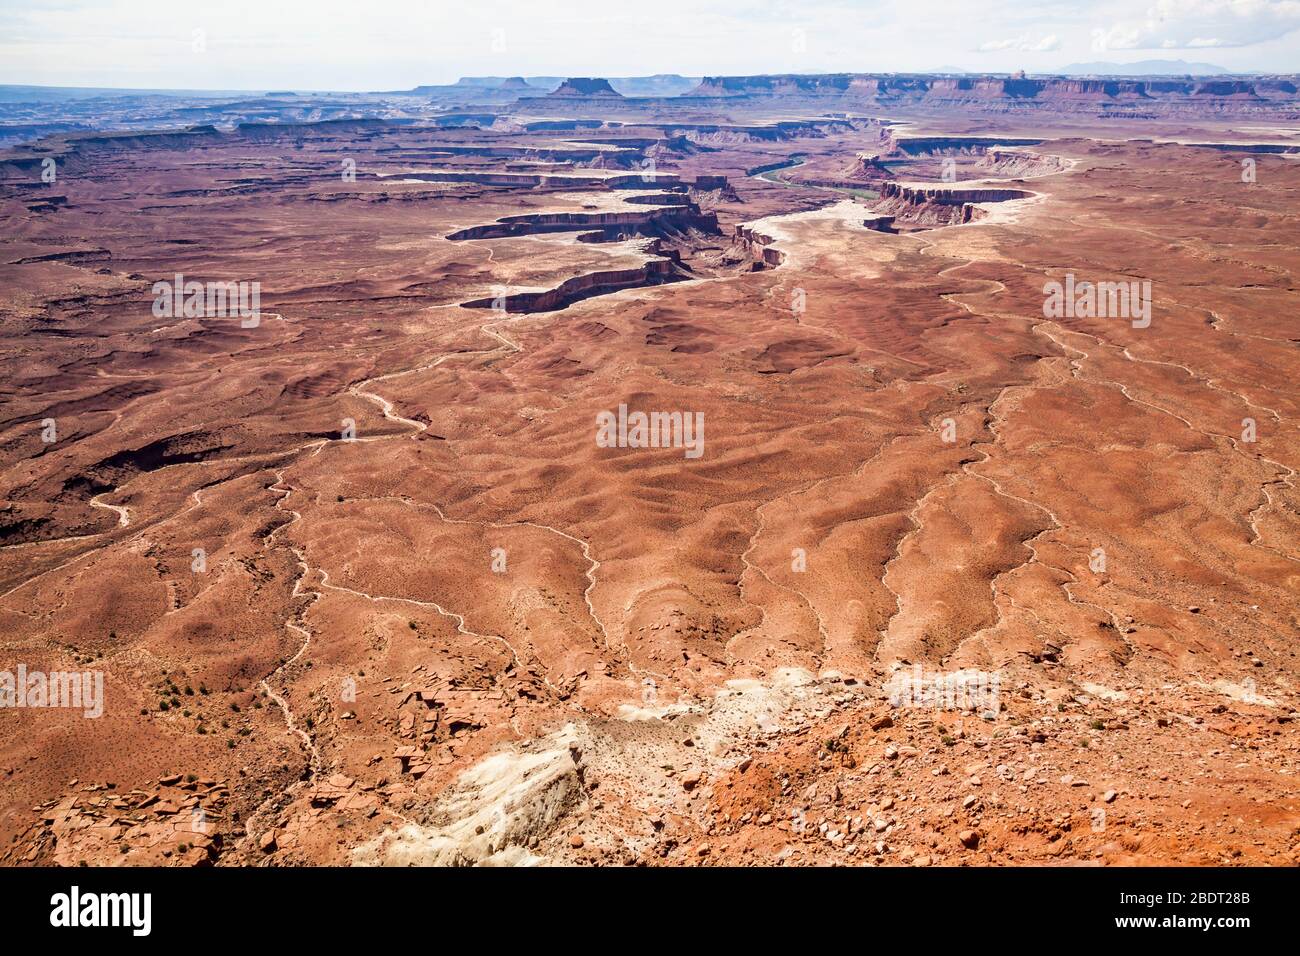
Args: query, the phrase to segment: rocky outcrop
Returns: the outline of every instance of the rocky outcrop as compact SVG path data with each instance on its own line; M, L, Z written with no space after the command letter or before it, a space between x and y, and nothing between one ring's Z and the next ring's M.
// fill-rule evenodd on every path
M718 228L716 214L703 212L690 200L679 204L656 206L643 211L586 213L580 212L537 213L505 217L494 223L460 230L446 237L453 241L500 238L548 233L593 230L612 231L624 236L636 235L654 236L693 229L717 234Z
M1060 157L1019 149L989 149L976 165L985 173L1008 178L1018 178L1048 175L1069 169L1072 163Z
M928 228L967 223L979 217L980 211L976 205L1029 198L1034 194L1024 190L983 185L971 186L955 186L883 182L880 187L880 199L871 206L874 212L889 217L888 228L880 231L896 231L895 226L900 223L917 228ZM880 228L867 222L868 228Z
M485 128L490 127L497 121L498 117L496 113L449 113L434 117L430 120L434 126L441 128Z
M774 238L763 233L756 231L752 226L741 224L736 226L733 236L733 245L741 246L746 252L754 257L756 261L772 267L781 265L785 260L785 253L773 247Z
M518 216L506 216L489 224L459 230L446 236L454 243L468 239L493 239L547 233L572 233L595 229L610 235L648 235L652 237L695 231L718 235L718 214L704 211L686 195L650 194L640 197L648 208L622 212L533 212Z
M63 866L209 866L216 860L228 836L233 836L227 822L231 791L230 783L176 773L147 788L119 789L115 783L78 784L61 799L48 801L37 808L38 819L6 852L7 864L19 860L27 864Z
M885 105L959 106L1000 112L1030 109L1057 109L1065 111L1094 113L1137 104L1159 115L1204 109L1207 101L1220 101L1221 109L1297 107L1296 85L1288 79L1273 77L1226 79L1108 77L1104 78L997 76L943 76L929 75L830 74L818 75L715 76L703 78L698 86L685 95L700 100L726 101L744 97L824 100Z
M1228 97L1246 97L1257 98L1258 94L1253 83L1246 81L1215 80L1198 83L1190 93L1195 96Z
M589 163L612 152L624 152L635 159L638 155L636 150L611 150L593 146L558 145L553 147L545 146L520 146L443 144L439 143L429 151L434 156L469 156L493 158L517 158L541 161L579 163Z
M496 753L462 773L453 786L440 796L433 810L433 822L427 826L410 822L354 849L353 861L356 865L423 866L525 865L542 862L536 852L539 842L548 838L565 817L587 799L580 733L571 724L552 736L521 747Z
M726 176L722 175L700 175L690 184L690 188L699 191L727 190L731 187Z
M577 301L625 289L652 286L689 278L672 258L655 258L636 268L600 271L576 276L549 290L508 293L498 297L473 300L461 304L467 308L495 308L508 313L534 313L560 310Z
M621 95L611 87L607 80L600 78L568 78L546 98L561 97L565 98L576 97L596 97L622 99Z
M779 121L771 124L759 125L675 124L670 128L673 133L680 133L699 145L722 147L749 142L778 142L803 138L822 138L831 133L850 131L855 128L851 121L835 119L816 120Z
M889 147L891 152L912 157L935 155L979 155L996 146L1022 146L1037 145L1041 143L1041 139L946 136L912 137L898 136L890 138Z
M143 131L54 137L7 151L0 163L0 175L11 174L22 175L41 171L45 159L54 158L62 171L76 171L82 168L82 163L94 160L99 154L120 152L125 153L154 149L186 149L224 142L229 136L210 125L202 125L176 130Z
M447 170L400 174L400 179L440 183L468 183L491 186L526 188L557 186L565 188L588 188L605 186L609 183L607 177L575 175L556 176L541 174L500 172L489 169L477 170Z
M1019 189L983 186L946 186L912 185L890 182L881 185L881 199L896 197L910 203L932 203L944 205L959 205L970 203L1000 202L1010 200L1028 198L1034 194Z
M658 160L676 160L701 153L714 151L711 148L695 142L683 134L678 134L659 139L646 146L643 152L646 157Z
M845 178L851 181L860 181L873 183L882 180L893 178L894 173L882 160L879 154L858 154L853 163L845 172Z
M464 182L485 185L528 188L541 187L552 187L564 189L601 187L614 190L659 188L680 190L691 189L704 192L728 189L729 183L724 175L702 175L693 180L684 179L677 173L643 172L606 176L577 173L552 174L546 173L504 172L488 169L467 169L463 170L433 170L396 174L389 178L411 179L432 182Z
M261 122L241 122L237 128L238 135L253 141L277 140L309 136L315 138L347 134L351 135L382 132L386 127L386 121L376 118L345 118L299 123Z
M797 75L774 75L739 77L704 77L696 88L683 95L695 97L734 97L758 94L781 95L842 95L853 89L858 78L853 74Z

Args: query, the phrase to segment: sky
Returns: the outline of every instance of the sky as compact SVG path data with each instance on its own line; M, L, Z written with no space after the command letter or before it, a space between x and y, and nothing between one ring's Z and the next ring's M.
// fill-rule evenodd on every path
M690 76L770 73L897 72L941 70L1051 72L1071 63L1177 59L1215 64L1236 72L1300 72L1300 0L797 0L237 0L0 0L0 84L186 89L394 90L482 75L629 76L671 72Z

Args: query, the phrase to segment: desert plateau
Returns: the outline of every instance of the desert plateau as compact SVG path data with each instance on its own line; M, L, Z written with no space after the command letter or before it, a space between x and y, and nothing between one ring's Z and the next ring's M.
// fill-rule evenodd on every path
M698 77L501 76L373 94L268 93L0 102L0 672L0 863L8 867L539 865L727 866L1268 865L1300 864L1300 325L1300 95L1294 75L1088 77L824 72Z

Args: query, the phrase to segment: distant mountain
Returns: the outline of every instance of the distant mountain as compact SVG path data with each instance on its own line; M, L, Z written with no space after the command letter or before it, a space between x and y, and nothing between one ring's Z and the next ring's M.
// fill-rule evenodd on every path
M519 76L505 77L487 76L483 77L460 77L454 86L488 89L522 89L532 86L524 78ZM543 87L554 84L537 84Z
M1230 73L1227 69L1213 64L1188 62L1181 60L1146 60L1123 64L1106 62L1076 63L1067 65L1052 72L1058 74L1081 75L1108 75L1131 76L1164 75L1222 75Z
M0 102L32 102L43 101L52 102L105 97L140 97L163 96L189 98L208 98L219 99L257 95L263 91L174 90L138 88L64 87L25 85L0 85Z
M608 78L608 82L613 90L625 96L677 96L692 89L700 82L698 77L685 77L675 74L657 74L650 76ZM508 84L516 81L520 78L486 77L461 77L455 86L489 89L509 89ZM524 77L528 86L549 92L557 90L565 81L566 77L536 76Z

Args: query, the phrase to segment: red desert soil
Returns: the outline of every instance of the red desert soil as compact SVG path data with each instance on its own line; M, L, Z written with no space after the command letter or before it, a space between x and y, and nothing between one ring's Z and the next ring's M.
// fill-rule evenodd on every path
M647 115L585 80L527 110L621 120L602 129L529 128L506 110L486 129L332 124L58 142L59 180L47 188L30 159L0 164L0 621L0 670L103 671L104 715L64 709L0 708L0 861L13 864L598 863L693 864L1298 863L1300 856L1297 630L1300 626L1300 360L1294 310L1300 251L1300 163L1262 152L1251 184L1235 151L1196 145L1240 141L1227 119L1105 123L1073 113L893 112L894 126L748 99ZM219 315L154 317L154 285L179 275L202 282L260 282L260 322ZM683 447L602 447L597 416L621 407L704 416L702 455ZM1046 282L1151 282L1150 321L1043 314ZM922 671L997 676L992 711L890 706L888 683Z

